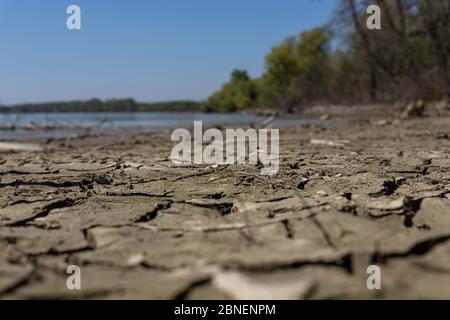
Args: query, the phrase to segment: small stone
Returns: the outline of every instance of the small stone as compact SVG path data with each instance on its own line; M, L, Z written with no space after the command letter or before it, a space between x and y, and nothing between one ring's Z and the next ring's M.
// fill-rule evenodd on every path
M307 178L303 178L305 177L301 178L298 184L297 183L297 188L303 190L308 182L309 182L309 179Z
M129 267L135 267L141 264L145 259L144 255L141 253L136 254L132 255L127 259L126 264Z
M97 177L95 181L97 184L104 185L108 185L112 183L112 180L108 178L105 176L101 176Z
M368 208L370 209L374 209L384 211L393 211L402 209L404 204L404 197L403 197L396 200L388 200L386 199L374 201L370 203L369 202Z

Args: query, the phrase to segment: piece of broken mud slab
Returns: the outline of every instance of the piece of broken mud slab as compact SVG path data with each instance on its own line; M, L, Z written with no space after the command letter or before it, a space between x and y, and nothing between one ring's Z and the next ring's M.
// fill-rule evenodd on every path
M324 127L293 127L280 130L280 170L274 177L260 176L260 167L251 165L201 166L176 167L169 159L172 146L169 134L141 134L117 139L112 136L74 137L67 141L8 143L0 144L0 298L53 298L226 299L341 299L450 298L450 293L444 284L449 282L450 208L450 139L449 119L443 117L402 121L387 125L373 125L355 122ZM382 290L367 289L367 266L377 264L382 271ZM68 290L66 269L70 264L81 267L81 290Z

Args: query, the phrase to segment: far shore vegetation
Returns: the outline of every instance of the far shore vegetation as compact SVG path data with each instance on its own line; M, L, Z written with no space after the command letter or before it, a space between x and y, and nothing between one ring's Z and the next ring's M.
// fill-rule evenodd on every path
M0 112L7 113L29 113L52 112L140 112L163 111L176 111L180 112L189 111L200 111L200 103L193 101L180 101L153 103L140 103L130 98L131 99L115 99L103 101L99 99L93 99L85 101L54 102L48 103L24 104L0 107Z

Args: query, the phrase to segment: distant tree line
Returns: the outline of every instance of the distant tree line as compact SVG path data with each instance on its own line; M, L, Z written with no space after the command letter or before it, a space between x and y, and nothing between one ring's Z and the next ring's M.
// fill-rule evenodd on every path
M288 110L314 104L343 103L348 104L378 102L407 102L420 100L433 100L450 99L450 0L339 0L339 5L330 23L324 26L305 31L298 36L288 38L272 49L265 59L265 71L261 77L252 79L245 70L236 70L232 72L231 79L218 91L213 94L202 106L204 110L229 112L254 107L264 107ZM370 4L377 4L381 10L382 30L369 30L366 26L367 15L366 10Z
M0 112L7 113L17 112L21 113L34 112L135 112L158 111L194 111L199 110L200 105L198 102L188 101L181 101L154 103L139 103L131 99L115 99L103 101L99 99L93 99L85 101L55 102L51 103L29 104L23 104L6 107L0 107Z

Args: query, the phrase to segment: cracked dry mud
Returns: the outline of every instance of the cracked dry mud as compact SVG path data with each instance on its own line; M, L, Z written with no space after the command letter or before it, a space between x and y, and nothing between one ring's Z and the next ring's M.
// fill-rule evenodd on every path
M325 127L316 125L281 129L280 168L278 175L271 177L259 176L260 169L254 166L208 166L174 167L168 158L172 146L169 133L106 137L93 137L47 142L42 150L0 153L0 299L73 298L204 299L233 298L237 299L434 298L450 298L450 119L444 117L405 121L380 127L363 121ZM66 290L66 267L72 264L81 266L82 290ZM382 273L382 290L368 291L366 268L372 264L380 265Z

